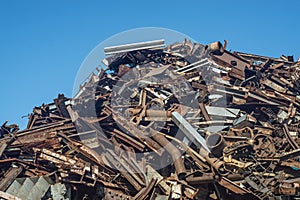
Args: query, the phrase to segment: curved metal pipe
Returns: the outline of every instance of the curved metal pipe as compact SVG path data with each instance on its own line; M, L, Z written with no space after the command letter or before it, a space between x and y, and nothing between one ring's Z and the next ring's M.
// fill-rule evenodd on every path
M147 128L146 132L147 131L148 131L152 134L152 138L164 148L171 156L173 163L175 167L176 172L179 179L183 179L184 178L186 174L186 170L182 156L179 150L168 140L162 135L153 130L153 128L151 131L151 128Z

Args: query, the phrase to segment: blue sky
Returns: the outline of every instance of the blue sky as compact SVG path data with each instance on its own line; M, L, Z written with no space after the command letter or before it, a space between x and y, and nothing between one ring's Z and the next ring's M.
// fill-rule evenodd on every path
M23 129L27 123L27 118L21 118L32 111L33 107L50 102L61 92L71 97L76 74L82 62L92 49L104 40L113 35L129 29L144 27L162 27L172 29L183 33L204 44L225 39L229 40L228 49L276 57L282 54L294 55L296 59L300 56L300 32L298 10L300 1L271 1L267 0L253 1L204 1L179 1L175 0L169 1L156 0L148 1L137 1L133 0L123 1L93 1L45 0L41 1L23 0L0 0L0 65L1 69L0 88L1 93L0 104L0 124L6 120L12 123L19 123Z

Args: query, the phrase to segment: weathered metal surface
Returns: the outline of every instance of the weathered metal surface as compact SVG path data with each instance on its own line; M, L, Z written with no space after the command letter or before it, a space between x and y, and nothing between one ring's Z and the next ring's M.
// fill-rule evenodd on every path
M0 191L5 191L9 186L16 178L16 177L22 172L23 168L22 166L17 166L19 167L13 167L9 168L9 170L5 172L5 173L0 180Z
M300 124L300 77L299 62L294 62L292 56L283 56L274 58L238 52L230 52L226 50L227 43L216 42L206 46L186 40L164 47L164 40L160 40L104 48L107 56L103 61L107 68L91 74L73 98L67 98L61 94L51 103L34 108L29 117L27 128L21 131L16 124L8 125L6 121L0 128L0 196L5 199L46 198L93 199L228 199L238 200L242 199L269 200L297 199L300 195L300 148L299 128ZM51 180L47 183L42 179L46 176Z
M6 200L21 200L21 199L15 196L2 191L0 191L0 197Z

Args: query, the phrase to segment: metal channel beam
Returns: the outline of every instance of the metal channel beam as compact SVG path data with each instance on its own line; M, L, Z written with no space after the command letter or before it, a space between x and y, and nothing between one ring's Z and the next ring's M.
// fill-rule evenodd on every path
M159 40L156 40L144 42L134 43L122 45L107 47L104 48L104 53L107 55L119 53L129 52L132 51L144 49L149 49L160 48L165 47L165 40L163 39Z
M172 120L188 138L190 140L197 145L197 146L202 147L208 152L210 152L210 151L206 143L206 140L193 128L191 124L184 119L178 112L173 112L172 115Z

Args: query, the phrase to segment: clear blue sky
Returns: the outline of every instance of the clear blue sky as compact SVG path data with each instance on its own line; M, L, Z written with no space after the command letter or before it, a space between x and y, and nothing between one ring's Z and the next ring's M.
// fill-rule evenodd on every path
M71 97L76 74L81 64L90 51L102 41L115 34L129 29L152 26L169 28L186 34L202 43L209 43L214 41L227 39L229 43L228 49L236 50L277 57L282 54L294 55L296 59L300 56L300 40L299 13L300 1L272 1L266 0L254 1L225 1L175 0L165 1L161 0L143 1L132 0L124 1L99 1L39 0L0 0L0 65L1 69L0 88L1 93L0 104L0 124L8 119L10 123L18 123L24 128L28 120L20 117L31 112L33 107L50 102L61 92Z

